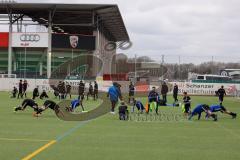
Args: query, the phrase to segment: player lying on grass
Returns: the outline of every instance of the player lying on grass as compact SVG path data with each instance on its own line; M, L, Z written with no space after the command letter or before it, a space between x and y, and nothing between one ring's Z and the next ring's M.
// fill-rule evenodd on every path
M139 111L141 112L139 113L143 113L144 109L145 110L144 106L141 101L137 100L134 99L134 103L132 112L134 112L134 110L135 106L138 110Z
M198 104L192 112L188 119L191 120L194 115L198 115L198 120L200 120L202 112L204 112L214 119L214 121L217 121L217 115L212 113L210 110L209 106L205 104L199 104L199 106Z
M213 112L219 112L219 111L226 114L231 115L233 119L237 117L237 114L229 111L223 106L221 105L211 105L210 107L210 111ZM210 116L207 114L206 117L207 118Z
M30 99L24 99L22 103L22 104L17 107L14 108L15 113L16 112L20 110L23 111L25 110L27 106L28 106L34 109L35 112L39 111L38 110L38 105L34 100Z
M43 105L44 106L38 107L38 108L34 115L34 116L38 116L38 115L42 114L42 112L49 108L53 110L57 115L60 114L63 116L64 116L61 110L60 109L60 108L54 101L50 100L46 100Z
M159 94L156 92L156 88L154 87L151 88L153 89L149 92L148 99L148 107L146 111L148 113L154 109L155 109L156 114L158 114L158 109L159 105L158 101L159 103L160 98Z

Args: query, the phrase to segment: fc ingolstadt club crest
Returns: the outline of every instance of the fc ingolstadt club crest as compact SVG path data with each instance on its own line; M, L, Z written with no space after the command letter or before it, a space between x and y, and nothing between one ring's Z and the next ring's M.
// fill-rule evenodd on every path
M71 36L69 37L70 41L70 45L73 47L71 48L76 48L78 44L78 36Z

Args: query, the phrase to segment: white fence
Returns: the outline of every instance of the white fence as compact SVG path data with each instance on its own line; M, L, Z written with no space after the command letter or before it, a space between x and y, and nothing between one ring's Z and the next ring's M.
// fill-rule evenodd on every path
M38 86L40 91L44 90L48 91L52 91L52 88L50 87L49 80L47 79L26 79L28 83L28 91L33 91L33 89L37 86ZM14 86L18 88L18 84L20 79L18 78L0 78L0 91L12 91L12 90ZM112 84L112 82L110 81L98 81L99 86L99 90L106 91ZM65 80L66 85L68 83L73 86L78 86L79 82L79 80ZM88 87L88 84L85 85Z
M227 95L238 96L235 94L240 94L240 84L231 84L225 83L227 84L215 83L202 83L182 82L170 82L169 85L169 90L170 90L169 94L171 93L172 87L174 83L177 83L178 85L179 90L179 94L181 94L186 91L187 92L191 95L215 95L215 91L216 91L223 85L227 93ZM28 91L32 91L36 86L39 86L39 91L43 90L50 91L52 90L49 84L49 80L47 79L27 79L29 85L28 87ZM12 91L14 85L18 88L18 83L20 79L16 78L0 78L0 91ZM99 88L99 90L103 91L107 91L110 86L112 85L112 81L106 81L98 80ZM77 86L79 82L79 80L67 80L64 82L68 83L73 86ZM122 85L122 89L128 90L128 86L129 82L124 83L127 85L123 86ZM155 85L158 89L160 87L160 82L159 85L155 83ZM141 86L136 87L136 91L137 90L141 88ZM88 84L86 84L86 87L88 87ZM152 86L147 87L150 89L151 87Z

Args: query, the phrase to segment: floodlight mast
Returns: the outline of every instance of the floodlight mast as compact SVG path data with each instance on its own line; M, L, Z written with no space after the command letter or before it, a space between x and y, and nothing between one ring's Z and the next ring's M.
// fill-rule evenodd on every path
M137 81L137 55L135 53L135 59L134 70L135 68L134 77L134 83L138 82Z
M50 78L51 76L51 67L52 51L52 45L51 47L52 39L52 11L49 11L48 26L48 42L47 57L47 78Z
M12 23L13 23L12 20L12 9L10 9L9 11L8 9L9 23L9 39L8 54L8 77L10 77L12 73L12 30L13 32Z
M24 79L26 79L26 69L27 71L26 64L27 66L26 62L27 52L26 44L24 44L25 48L24 49L25 58L24 59ZM25 30L25 36L26 38L27 28L27 24L24 24Z

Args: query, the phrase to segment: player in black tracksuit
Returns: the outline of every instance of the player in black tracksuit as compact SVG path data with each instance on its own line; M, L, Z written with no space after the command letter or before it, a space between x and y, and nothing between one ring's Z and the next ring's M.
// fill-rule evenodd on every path
M71 100L71 88L72 88L70 84L67 84L66 87L66 99L68 94L69 95Z
M56 85L51 85L52 89L54 90L54 94L55 98L58 98L59 96L59 91L58 87L54 86Z
M36 114L40 114L44 111L49 108L53 110L57 113L61 112L60 111L59 107L54 101L50 100L46 100L41 108L40 106L39 109L36 113Z
M19 86L18 90L18 94L17 98L19 98L19 95L22 99L23 97L23 84L21 79L19 82L18 88Z
M12 95L11 98L16 98L16 96L18 92L17 88L14 86L12 91Z
M222 105L224 97L226 94L224 87L225 86L221 86L220 90L219 88L217 92L218 93L220 105Z
M89 92L87 94L87 101L89 96L89 95L94 97L93 87L90 81L89 86Z
M23 96L24 94L26 99L27 95L27 93L26 95L28 85L27 80L24 80L23 85Z
M80 99L82 101L84 98L85 85L82 81L82 79L79 84L78 93L79 95L78 99Z
M59 92L59 99L65 99L66 90L65 85L65 83L61 81L59 81L59 83L57 87Z
M94 81L94 100L98 99L98 85L96 81Z
M33 94L32 100L33 98L33 100L40 95L39 94L38 85L35 89L34 87Z
M128 101L130 104L131 100L134 100L135 88L135 87L132 82L130 82L129 89L129 96Z
M190 114L191 110L190 111L191 107L191 99L188 95L187 92L184 92L183 96L184 95L183 99L184 107L184 116L186 117Z
M21 111L26 110L24 109L28 106L34 109L35 112L39 111L38 110L38 105L34 100L30 99L25 99L20 106L14 108L14 111L17 112L19 110L23 110Z
M40 99L46 98L50 98L49 97L46 92L44 89L40 96Z
M168 87L165 81L162 85L161 89L161 93L163 98L164 105L165 104L167 103L167 99Z
M175 82L174 86L173 91L174 105L177 101L178 103L178 97L177 99L178 95L178 86Z

